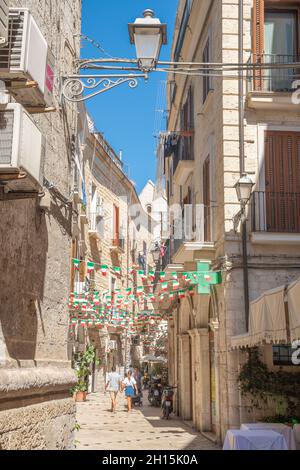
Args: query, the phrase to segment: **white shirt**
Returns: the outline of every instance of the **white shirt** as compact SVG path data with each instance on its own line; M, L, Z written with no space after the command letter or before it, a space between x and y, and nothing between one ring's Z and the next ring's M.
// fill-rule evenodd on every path
M136 386L136 381L133 376L132 378L131 376L130 380L127 376L123 381L123 383L125 386L129 386L134 387L135 384Z

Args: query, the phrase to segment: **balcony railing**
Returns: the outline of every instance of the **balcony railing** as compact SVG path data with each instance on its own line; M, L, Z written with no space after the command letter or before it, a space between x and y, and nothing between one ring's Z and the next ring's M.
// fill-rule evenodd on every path
M263 191L257 191L253 193L251 201L252 223L252 232L258 232L283 233L300 233L300 193L271 192Z
M173 164L173 174L175 174L177 168L180 161L194 160L193 148L192 147L193 138L189 136L189 137L182 136L180 139L177 151L174 153Z
M294 55L270 54L253 54L247 63L256 64L251 67L249 67L247 73L247 91L282 92L290 92L294 91L292 83L300 77L300 67L294 66L291 64L299 64L300 60L300 56Z

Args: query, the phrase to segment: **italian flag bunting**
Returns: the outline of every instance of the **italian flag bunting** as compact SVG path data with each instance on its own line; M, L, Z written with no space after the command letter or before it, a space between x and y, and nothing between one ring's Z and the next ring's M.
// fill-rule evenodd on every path
M92 262L87 262L87 273L89 274L95 270L95 264Z
M178 293L178 297L181 299L185 298L185 291L184 290L180 290Z
M108 267L107 265L101 265L100 270L101 270L101 274L104 276L105 276L107 275Z
M177 281L178 279L178 277L177 272L173 272L172 271L171 276L172 279Z
M113 270L116 274L120 276L121 274L121 268L119 266L115 266L114 265Z
M178 280L174 280L173 283L173 290L177 290L178 289L180 284Z
M127 295L131 295L132 293L132 287L128 288L127 287L125 291Z
M172 300L173 300L175 296L174 292L171 292L169 295L169 299Z
M148 275L151 281L154 281L155 279L155 271L149 271L149 274Z
M194 289L195 288L191 286L191 287L188 288L188 293L190 297L193 297L195 294Z
M165 281L166 276L165 272L160 272L160 276L159 274L160 278L160 281L163 282Z
M137 294L140 295L144 292L144 287L142 286L138 286L137 289Z
M161 287L162 290L165 291L168 289L168 282L162 282Z
M147 275L146 277L144 270L139 270L138 273L140 276L143 282L147 277Z
M78 270L79 270L80 264L81 261L78 259L73 259L73 264L75 269Z

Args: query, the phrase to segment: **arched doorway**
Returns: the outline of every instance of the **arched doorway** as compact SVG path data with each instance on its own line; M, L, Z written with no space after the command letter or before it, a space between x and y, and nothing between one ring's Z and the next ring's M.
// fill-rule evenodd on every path
M218 388L217 365L217 354L216 350L218 322L216 315L214 311L214 302L215 298L212 297L210 301L209 310L209 362L210 384L210 411L211 431L216 435L218 431L218 421L219 417L218 408Z
M177 360L178 367L179 391L179 408L181 417L186 420L190 420L193 419L193 398L192 375L193 368L192 366L193 362L191 338L188 331L192 328L192 311L189 299L185 299L180 303L179 316L179 354Z

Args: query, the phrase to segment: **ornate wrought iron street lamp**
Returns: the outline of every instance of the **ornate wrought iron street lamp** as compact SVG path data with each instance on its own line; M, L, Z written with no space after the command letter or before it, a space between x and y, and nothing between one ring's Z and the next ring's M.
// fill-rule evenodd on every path
M167 43L167 29L166 24L162 24L159 19L154 17L154 12L148 9L144 11L144 18L137 18L134 23L128 24L130 42L136 46L137 59L89 59L79 60L75 74L63 77L62 86L61 97L72 102L78 102L85 101L93 97L118 86L124 83L128 83L129 87L134 88L138 85L138 79L143 78L148 80L148 72L152 71L156 66L160 55L161 46ZM102 74L86 74L81 72L89 70L101 70ZM114 71L126 71L131 73L112 73L106 74L105 70Z

